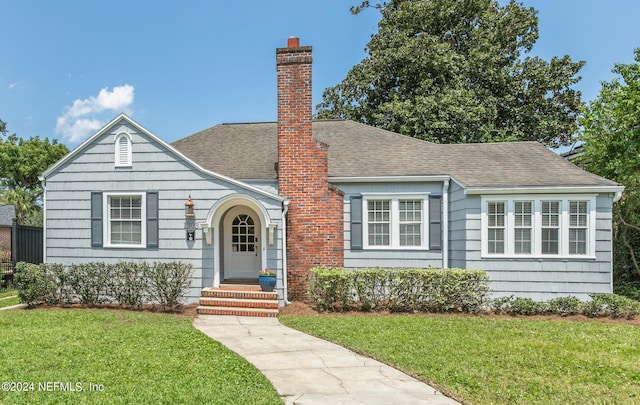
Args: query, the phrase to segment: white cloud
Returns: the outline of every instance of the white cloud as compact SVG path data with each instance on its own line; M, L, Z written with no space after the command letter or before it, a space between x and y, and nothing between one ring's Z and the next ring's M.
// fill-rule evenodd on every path
M76 143L84 139L89 135L103 126L108 120L100 114L108 112L114 113L124 112L131 115L130 107L134 100L134 87L128 84L121 86L115 86L111 92L108 88L102 88L97 96L92 96L86 99L76 99L71 106L67 106L63 115L57 118L56 127L56 133L61 135L65 141L72 143Z

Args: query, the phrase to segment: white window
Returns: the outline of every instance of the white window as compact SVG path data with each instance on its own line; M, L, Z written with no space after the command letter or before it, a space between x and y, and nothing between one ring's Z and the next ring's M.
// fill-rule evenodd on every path
M588 223L589 215L587 211L588 207L588 203L585 201L569 201L569 254L587 254L588 230L589 230Z
M132 167L132 146L131 137L127 133L121 133L115 136L115 167Z
M365 220L363 226L363 232L364 248L377 249L403 249L424 248L428 247L427 227L428 223L427 215L428 211L428 194L382 195L365 195L363 197L363 216Z
M529 196L509 196L496 198L491 196L485 196L481 198L482 255L492 257L571 257L576 256L595 257L595 196L576 196L540 198Z
M541 201L541 215L542 221L541 225L542 239L542 243L541 250L542 254L559 254L560 238L560 201Z
M371 246L390 246L390 223L391 219L390 214L390 200L368 200L367 203L368 216L367 214L368 226L368 244Z
M532 206L532 201L514 201L514 254L531 254L532 252L533 221Z
M488 203L488 239L487 237L488 245L488 252L494 254L500 254L505 253L505 227L506 223L505 218L505 201L493 201Z
M131 247L135 247L146 246L146 224L145 195L141 193L117 194L105 194L105 214L106 222L104 239L106 246Z

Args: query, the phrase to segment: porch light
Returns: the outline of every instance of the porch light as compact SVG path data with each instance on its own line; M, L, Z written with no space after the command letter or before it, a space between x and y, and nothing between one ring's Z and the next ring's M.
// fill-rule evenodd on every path
M194 209L194 203L189 195L188 199L185 203L185 218L186 240L189 241L195 241L195 233L196 227Z

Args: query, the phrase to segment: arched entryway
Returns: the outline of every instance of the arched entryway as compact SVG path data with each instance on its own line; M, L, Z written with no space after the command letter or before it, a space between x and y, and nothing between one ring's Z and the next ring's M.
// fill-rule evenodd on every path
M266 209L256 198L243 194L231 194L217 201L209 211L206 222L203 226L208 240L207 244L214 250L213 271L213 287L219 287L220 283L232 279L251 279L257 282L258 272L262 269L267 267L267 248L274 243L268 241L272 239L276 225L271 220Z
M256 280L258 273L262 266L262 242L261 231L262 227L260 219L256 212L247 206L239 205L230 209L225 213L222 227L223 261L223 280Z

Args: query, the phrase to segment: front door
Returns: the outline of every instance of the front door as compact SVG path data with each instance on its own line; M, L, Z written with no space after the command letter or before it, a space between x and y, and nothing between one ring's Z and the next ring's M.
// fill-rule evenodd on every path
M224 219L224 279L257 279L258 273L261 267L261 242L259 238L261 226L258 216L249 207L238 206L229 210Z

